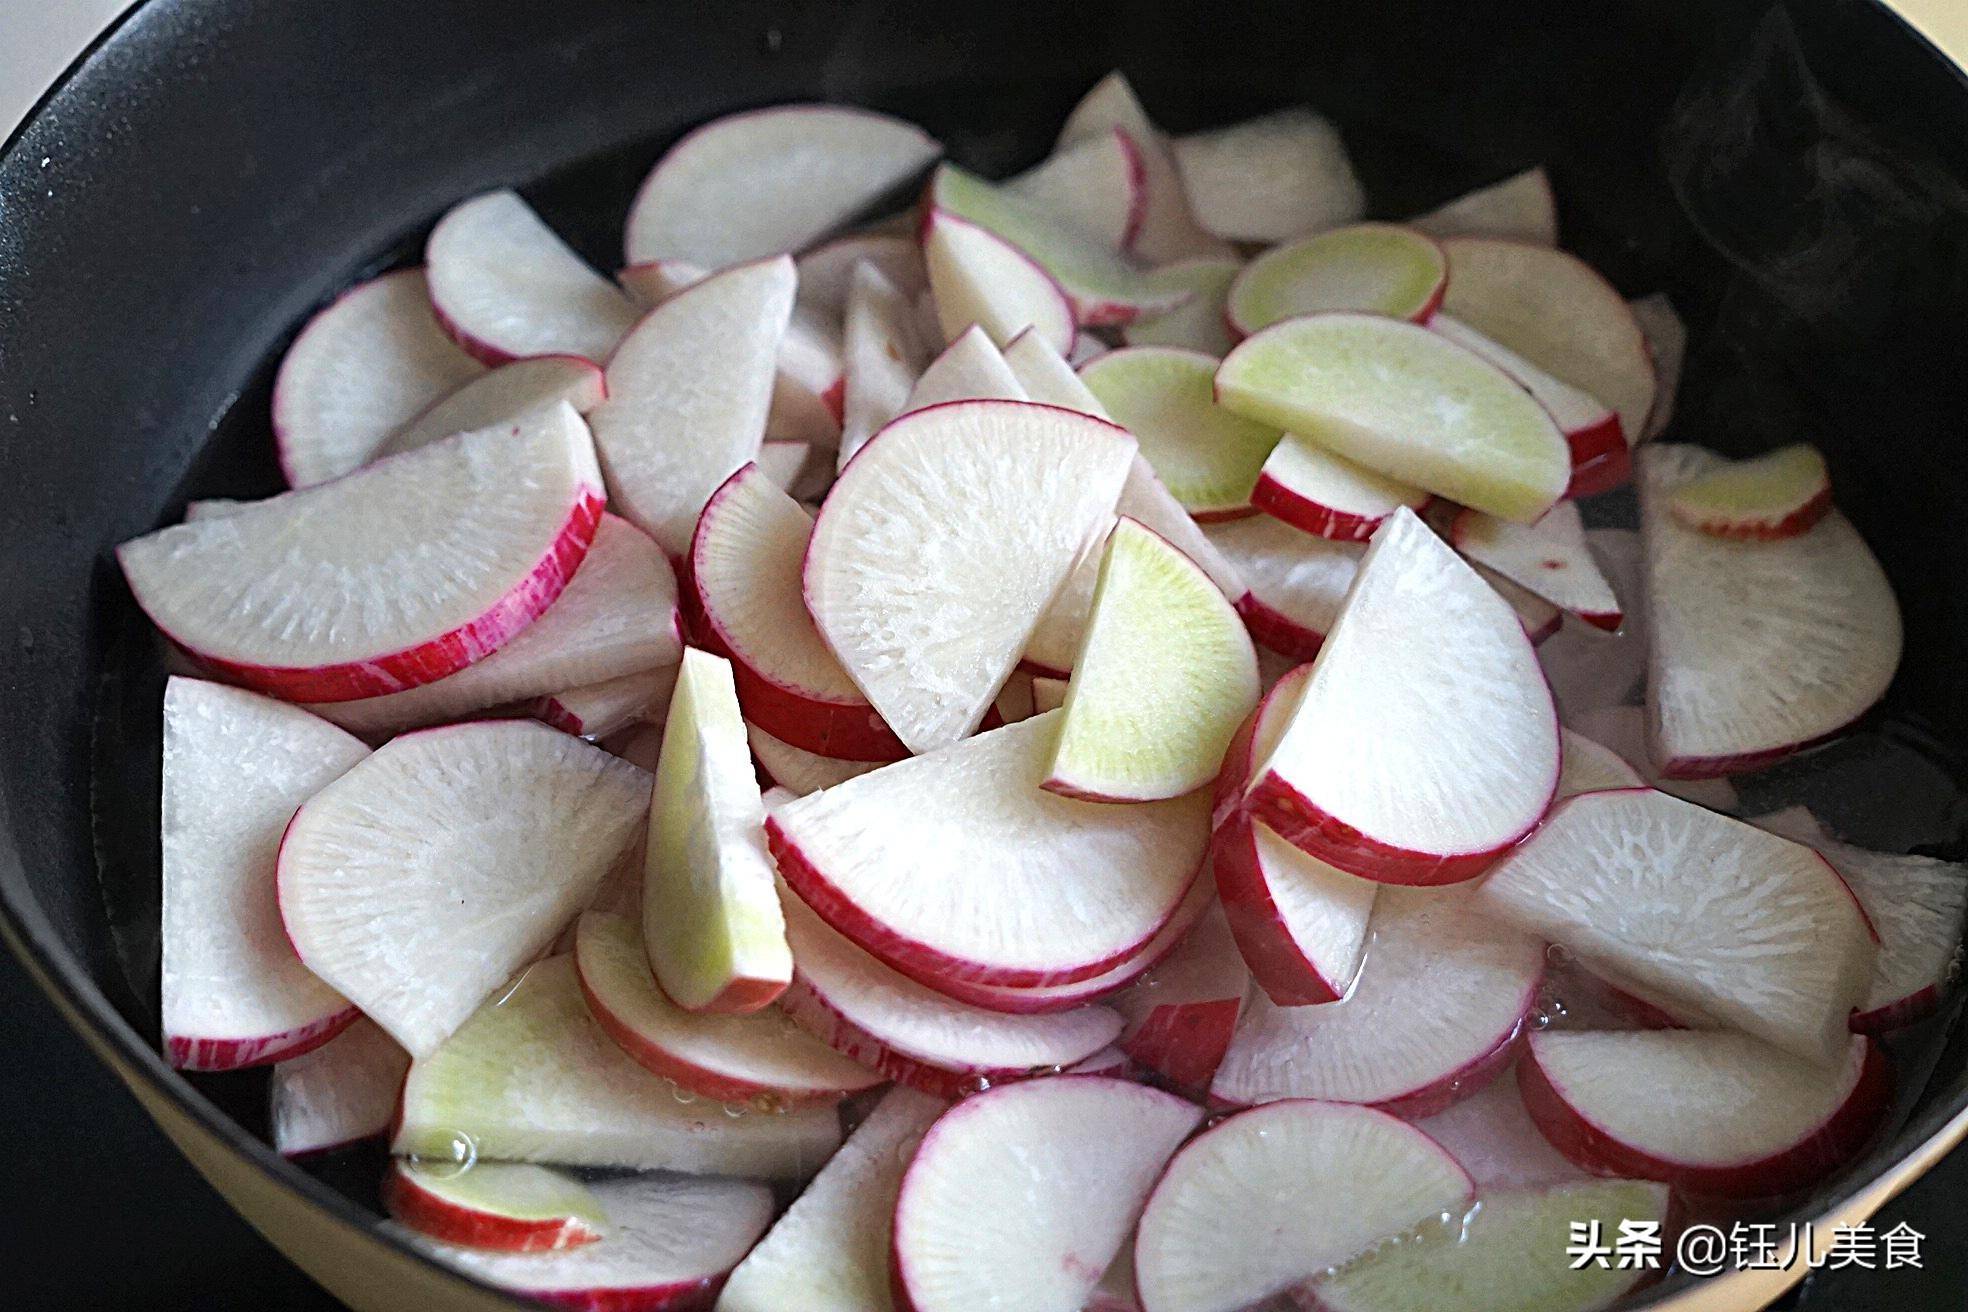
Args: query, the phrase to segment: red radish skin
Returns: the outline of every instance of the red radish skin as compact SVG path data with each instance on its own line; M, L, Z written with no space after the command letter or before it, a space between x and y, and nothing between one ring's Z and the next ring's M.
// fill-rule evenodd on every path
M1222 916L1206 914L1162 964L1113 1003L1129 1025L1117 1045L1120 1051L1183 1090L1204 1091L1229 1045L1249 987L1250 977Z
M400 1161L393 1162L383 1179L381 1200L386 1211L399 1222L433 1238L474 1248L511 1252L548 1252L574 1248L601 1240L605 1235L580 1217L518 1218L462 1206L425 1189L404 1170Z
M1235 602L1254 640L1272 652L1301 662L1314 660L1323 643L1324 635L1304 626L1259 600L1254 593L1247 593Z
M1352 874L1386 883L1414 886L1438 886L1464 882L1479 877L1526 835L1518 835L1492 848L1469 852L1444 854L1415 851L1372 838L1315 805L1273 772L1266 772L1248 797L1252 816L1298 848Z
M304 1027L275 1036L254 1040L216 1040L173 1036L166 1043L167 1056L173 1068L190 1071L224 1071L289 1060L314 1051L338 1036L362 1016L360 1010L352 1005L345 1010Z
M1336 541L1367 541L1385 516L1366 517L1336 509L1305 497L1269 474L1261 472L1252 493L1252 506L1255 511L1270 515L1314 536ZM1414 507L1419 514L1425 512L1433 497L1426 496Z

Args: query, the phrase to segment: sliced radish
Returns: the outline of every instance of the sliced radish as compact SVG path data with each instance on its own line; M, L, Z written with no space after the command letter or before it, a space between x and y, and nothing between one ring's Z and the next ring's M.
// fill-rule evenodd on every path
M912 124L868 110L821 104L790 104L720 117L687 133L667 150L641 185L627 218L624 245L629 264L673 256L714 269L803 249L840 228L904 186L943 153L940 144Z
M1569 484L1572 458L1564 436L1544 408L1507 375L1475 354L1418 325L1373 315L1326 313L1279 323L1241 343L1222 363L1215 380L1217 400L1235 413L1280 426L1385 475L1508 519L1532 522L1560 498Z
M1042 676L1034 676L1032 685L1034 708L1034 714L1040 714L1063 707L1069 684L1067 680Z
M1028 399L1044 404L1057 406L1111 421L1111 417L1075 371L1073 364L1037 328L1026 328L1007 342L1002 353L1006 365Z
M1111 348L1106 341L1090 332L1081 330L1075 337L1066 359L1076 369L1108 352Z
M1303 532L1337 541L1365 541L1388 516L1401 505L1418 512L1431 500L1431 494L1387 478L1332 453L1318 445L1287 432L1265 461L1252 494L1252 504L1259 510Z
M1379 530L1315 663L1303 699L1268 762L1257 768L1249 798L1254 817L1309 854L1347 873L1394 883L1435 884L1471 879L1536 826L1549 804L1560 768L1556 714L1536 656L1510 608L1411 513L1401 509Z
M1830 1063L1845 1047L1847 1015L1865 994L1874 954L1873 938L1859 905L1830 866L1810 849L1661 793L1639 789L1587 793L1560 804L1535 836L1498 865L1476 892L1483 910L1572 951L1587 968L1654 990L1807 1059Z
M652 715L662 719L675 684L677 666L667 665L657 669L567 689L539 698L528 707L529 715L562 731L591 739L603 738Z
M1575 502L1560 502L1532 525L1519 525L1466 508L1455 517L1448 536L1456 550L1597 628L1615 632L1624 620L1621 603L1587 546L1582 519Z
M482 659L522 630L557 598L589 549L604 499L592 444L579 416L564 404L500 428L457 436L333 481L126 542L116 554L138 603L168 638L229 679L291 699L346 701L428 683Z
M1236 258L1196 258L1160 267L1153 275L1157 280L1181 286L1194 293L1190 301L1162 314L1138 319L1121 329L1126 346L1169 346L1199 351L1221 358L1235 343L1224 314L1230 287L1244 264Z
M1128 133L1140 150L1143 173L1143 212L1133 249L1138 256L1158 263L1196 256L1224 257L1235 253L1229 244L1201 229L1190 211L1169 142L1148 116L1124 75L1116 70L1096 84L1071 111L1060 133L1059 147L1066 147L1116 127Z
M1659 1180L1704 1196L1767 1197L1812 1184L1854 1157L1883 1119L1892 1098L1892 1080L1884 1051L1864 1036L1848 1036L1830 1053L1830 1068L1779 1052L1749 1036L1721 1031L1653 1031L1534 1033L1518 1076L1527 1109L1551 1143L1577 1164L1594 1172Z
M1688 328L1666 294L1655 293L1629 301L1629 306L1640 326L1654 366L1657 383L1655 399L1642 434L1642 440L1649 440L1663 433L1673 417L1688 346Z
M351 288L311 318L285 354L274 382L272 422L282 470L290 486L304 487L346 474L368 462L392 433L483 372L483 367L452 343L433 315L425 272L415 267L386 274Z
M1367 1108L1293 1100L1242 1112L1216 1124L1176 1153L1142 1213L1134 1250L1137 1284L1145 1312L1233 1312L1256 1305L1423 1223L1461 1214L1472 1198L1471 1180L1461 1167L1426 1135L1391 1116Z
M607 474L613 508L650 533L675 558L684 553L704 502L731 473L758 454L776 376L777 353L789 322L796 278L790 258L780 257L726 270L675 295L650 311L623 341L608 366L609 399L591 414L596 446Z
M387 437L376 450L378 457L417 449L454 434L511 421L527 411L565 401L583 415L595 409L607 396L604 370L588 359L571 355L547 355L514 360L472 379L434 403Z
M1138 982L1116 996L1112 1005L1127 1021L1118 1045L1121 1051L1183 1089L1206 1089L1229 1045L1251 980L1222 912L1214 908L1204 914L1180 945Z
M904 413L952 401L978 399L1017 400L1028 399L989 334L975 323L959 331L946 349L927 366L911 390L904 407Z
M864 694L909 749L922 752L954 742L975 729L1052 597L1112 514L1135 449L1126 434L1112 424L1053 407L1006 401L966 401L932 407L894 421L843 470L814 528L804 567L805 599L818 629ZM1048 470L1044 483L1034 484L1033 469Z
M833 239L798 256L796 263L799 283L798 302L804 309L829 320L840 320L845 314L855 268L862 262L870 263L903 294L913 297L927 289L927 276L920 245L911 235L862 233Z
M1570 729L1561 729L1563 762L1557 793L1558 801L1587 792L1644 786L1644 781L1638 772L1614 750Z
M995 1304L1028 1312L1079 1312L1123 1244L1164 1163L1201 1119L1201 1110L1171 1095L1128 1082L1097 1076L1070 1076L996 1089L960 1104L932 1125L902 1181L895 1212L892 1267L897 1303L911 1312L966 1312Z
M1414 230L1389 224L1358 224L1312 235L1274 248L1253 259L1240 273L1227 294L1225 315L1236 335L1245 337L1286 319L1315 313L1339 311L1372 313L1426 324L1442 301L1448 273L1447 259L1440 245Z
M913 385L930 358L929 347L918 327L911 297L901 291L873 265L858 266L852 275L844 329L843 419L838 462L843 468L872 435L901 413Z
M1648 623L1644 605L1644 567L1638 533L1631 529L1587 529L1588 549L1622 601L1623 622L1617 634L1610 634L1578 621L1567 622L1539 652L1563 716L1569 719L1583 712L1624 703L1637 692L1645 676Z
M1638 706L1621 705L1585 711L1573 717L1571 723L1578 731L1616 753L1639 774L1641 783L1712 810L1731 811L1739 804L1738 790L1728 779L1720 777L1682 780L1662 778L1652 762L1647 742L1646 711Z
M1082 1060L1114 1041L1123 1026L1119 1015L1105 1008L1084 1006L1055 1014L1006 1014L959 1002L893 971L830 928L790 892L782 902L796 961L795 978L782 1005L799 1025L833 1049L904 1084L938 1096L957 1097L997 1083L1046 1073Z
M1325 118L1305 108L1290 108L1221 128L1186 135L1173 140L1173 153L1188 205L1201 226L1218 237L1240 241L1279 242L1310 232L1356 222L1365 214L1366 197L1337 129Z
M816 446L807 442L793 440L769 439L762 444L756 463L771 483L795 498L821 498L831 482L833 460L827 460L824 476L817 478Z
M1528 640L1537 647L1556 634L1563 625L1563 612L1546 600L1481 563L1471 561L1471 566L1478 575L1511 606Z
M1304 662L1314 658L1337 616L1367 548L1361 543L1329 541L1309 535L1268 515L1208 525L1204 530L1211 543L1230 560L1249 586L1239 605L1254 639L1269 650Z
M1641 454L1642 526L1646 549L1651 630L1649 684L1650 734L1663 775L1682 779L1755 769L1846 729L1882 696L1899 664L1902 644L1901 614L1889 580L1855 528L1835 511L1800 536L1773 542L1731 542L1689 529L1675 520L1667 506L1676 488L1718 466L1719 459L1697 447L1652 445Z
M1676 487L1667 501L1670 515L1685 526L1716 537L1743 540L1772 540L1797 536L1813 526L1833 509L1829 475L1823 455L1808 444L1795 444L1752 459L1721 465Z
M679 1312L706 1307L721 1280L771 1222L772 1194L764 1185L738 1180L696 1180L654 1175L597 1182L591 1192L610 1219L612 1230L605 1241L551 1254L490 1252L408 1234L411 1243L439 1262L473 1278L541 1304L586 1312Z
M1501 1073L1478 1091L1442 1111L1416 1121L1417 1127L1434 1139L1470 1173L1480 1196L1578 1182L1587 1174L1552 1147L1525 1109L1514 1070Z
M594 1194L573 1177L533 1164L488 1162L461 1165L394 1160L383 1182L382 1199L388 1213L407 1227L431 1238L476 1249L530 1253L572 1249L604 1239L610 1230L608 1217Z
M1535 166L1490 185L1476 189L1410 221L1410 225L1434 237L1480 236L1512 239L1544 246L1557 246L1558 230L1555 196L1548 176L1542 166Z
M1071 346L1079 319L1073 302L1061 284L1035 259L992 230L953 213L932 209L924 226L923 254L941 336L949 341L973 324L983 329L996 341L1003 342L1030 325L1062 353Z
M825 789L880 768L883 762L861 762L828 757L806 751L777 739L755 726L748 726L748 740L754 756L763 772L770 780L796 796L802 796Z
M890 1090L823 1169L732 1274L719 1296L717 1312L868 1312L890 1308L890 1235L895 1203L905 1170L922 1138L947 1104L904 1086Z
M1146 174L1139 147L1125 130L1117 127L1057 149L1050 157L1003 184L1006 191L1085 230L1115 249L1129 248L1139 230L1146 205Z
M353 1005L304 966L283 934L272 879L282 831L298 806L369 754L362 742L300 710L240 689L174 676L165 689L162 804L161 1027L169 1060L181 1070L228 1070L293 1058L332 1039L358 1017Z
M392 1151L425 1159L534 1161L579 1166L803 1179L816 1171L839 1143L839 1121L829 1105L764 1112L734 1104L728 1108L684 1090L635 1063L594 1021L583 998L573 955L563 954L534 963L432 1053L415 1061L406 1082ZM619 1231L625 1218L607 1208Z
M1182 796L1213 781L1237 725L1255 706L1259 690L1256 657L1238 613L1204 571L1165 540L1133 519L1121 517L1108 537L1085 634L1072 667L1074 672L1044 788L1065 796L1104 801L1147 802Z
M1280 438L1277 429L1246 419L1216 405L1211 388L1218 361L1202 353L1167 347L1131 347L1107 353L1081 369L1081 379L1115 420L1134 434L1157 476L1192 514L1205 519L1233 517L1249 513L1252 490L1263 463Z
M270 1126L274 1148L284 1156L297 1157L328 1151L387 1134L410 1061L409 1055L373 1022L360 1018L324 1045L273 1067L270 1083Z
M526 720L472 722L399 737L318 792L296 812L281 843L277 879L282 921L302 960L418 1056L432 1051L517 967L538 954L586 901L641 826L649 776L579 739Z

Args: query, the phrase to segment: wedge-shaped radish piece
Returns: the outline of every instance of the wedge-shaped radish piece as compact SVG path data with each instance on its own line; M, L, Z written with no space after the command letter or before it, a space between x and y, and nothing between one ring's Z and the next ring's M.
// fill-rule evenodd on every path
M1332 627L1366 550L1365 544L1317 539L1268 515L1206 525L1207 539L1232 562L1249 587L1238 605L1255 640L1265 648L1298 661L1312 661Z
M1255 771L1249 799L1254 817L1309 854L1349 874L1395 883L1440 884L1473 878L1538 824L1550 802L1560 769L1558 726L1549 691L1532 649L1509 606L1411 513L1401 509L1379 530L1320 652L1301 701L1272 756ZM1388 751L1389 743L1414 743L1413 751Z
M843 419L838 462L842 468L877 431L901 413L913 385L930 358L930 349L918 327L911 297L903 293L876 268L870 265L854 270L846 311L844 338Z
M392 433L483 372L483 367L452 342L434 317L424 270L405 268L356 285L310 319L284 356L274 382L272 421L282 471L291 487L304 487L346 474L368 462Z
M1003 184L1006 191L1077 226L1117 250L1129 247L1138 233L1146 207L1146 173L1139 146L1125 130L1117 127L1057 149L1051 156Z
M1768 1197L1813 1184L1851 1159L1871 1137L1892 1102L1892 1081L1885 1053L1862 1035L1841 1038L1829 1066L1799 1060L1740 1033L1658 1030L1533 1034L1518 1077L1526 1107L1547 1138L1570 1159L1593 1172L1659 1180L1697 1194L1724 1197Z
M1672 419L1688 347L1688 328L1668 297L1660 292L1629 301L1629 306L1640 326L1654 366L1657 383L1655 399L1642 434L1642 441L1661 435Z
M908 753L827 647L807 611L802 591L802 570L812 531L812 518L788 494L775 488L757 465L748 465L733 475L712 497L699 521L691 553L693 626L701 643L731 660L746 719L779 741L813 754L846 759L889 760Z
M1681 524L1716 537L1743 540L1772 540L1798 536L1822 519L1832 508L1831 480L1822 454L1808 444L1795 444L1752 459L1721 465L1675 488L1668 502L1669 513Z
M1615 752L1639 774L1641 783L1712 810L1733 811L1739 803L1738 789L1727 779L1719 777L1696 779L1668 779L1661 777L1651 758L1647 742L1646 711L1638 706L1620 705L1586 711L1571 718L1579 732Z
M410 1061L409 1055L373 1022L359 1018L331 1041L301 1056L276 1064L270 1079L270 1127L274 1148L284 1156L297 1157L328 1151L387 1134Z
M1180 1150L1155 1188L1141 1217L1134 1248L1137 1283L1145 1312L1233 1312L1259 1303L1424 1223L1462 1213L1473 1195L1469 1177L1452 1158L1423 1133L1389 1115L1366 1108L1293 1100L1242 1112L1218 1123Z
M460 1166L400 1159L393 1161L382 1183L384 1209L400 1223L427 1237L471 1248L513 1252L547 1252L576 1248L603 1239L610 1229L607 1216L595 1194L573 1177L529 1163L482 1162Z
M138 603L170 640L228 679L293 699L339 702L432 682L485 657L523 629L558 597L589 549L602 509L601 481L586 428L571 408L561 404L499 429L464 434L323 484L147 535L119 546L117 557Z
M434 1052L412 1063L392 1151L421 1158L532 1161L581 1166L803 1179L817 1170L839 1142L839 1118L831 1105L763 1112L699 1098L638 1065L594 1022L581 992L574 956L565 953L536 962Z
M1150 118L1124 75L1116 70L1096 84L1075 107L1063 125L1056 148L1064 148L1114 128L1127 132L1142 154L1143 213L1133 248L1138 257L1161 263L1196 256L1221 258L1235 254L1232 246L1201 228L1190 211L1170 144Z
M418 1056L432 1051L517 967L541 952L592 893L641 826L649 776L586 742L528 720L460 724L399 737L313 796L294 816L280 845L277 880L281 919L302 960Z
M923 228L923 253L939 331L944 340L953 340L969 326L978 326L1001 344L1030 325L1062 353L1070 347L1079 322L1074 303L1060 283L1036 260L991 229L941 209L931 211Z
M409 1232L408 1241L435 1260L477 1280L551 1307L628 1312L678 1312L705 1307L719 1283L770 1223L773 1209L771 1191L761 1184L736 1180L696 1180L657 1175L630 1177L596 1183L591 1192L609 1218L612 1230L604 1241L552 1254L493 1252L446 1243Z
M642 923L647 959L664 994L685 1012L754 1012L776 998L792 977L771 860L760 832L766 815L753 771L730 662L691 648L685 652L668 718L650 806Z
M806 1189L730 1276L716 1303L717 1312L782 1312L795 1307L805 1312L890 1312L890 1235L896 1197L905 1171L921 1139L948 1104L904 1086L890 1090Z
M1259 510L1303 532L1337 541L1364 541L1399 506L1418 511L1428 503L1432 494L1384 477L1288 432L1265 460L1252 494L1252 504Z
M1063 707L1069 684L1068 680L1034 675L1033 689L1034 714L1040 714Z
M1363 964L1344 1000L1320 1006L1277 1006L1263 998L1253 999L1210 1088L1213 1100L1244 1105L1301 1097L1374 1105L1409 1116L1429 1115L1473 1091L1508 1062L1524 1018L1535 1001L1545 964L1542 943L1473 914L1467 894L1388 888L1376 899Z
M1441 245L1414 230L1389 224L1360 224L1317 234L1272 249L1252 260L1240 273L1227 294L1225 315L1236 334L1245 337L1286 319L1315 313L1340 311L1372 313L1426 324L1442 301L1449 269Z
M459 718L480 710L674 664L681 655L675 573L654 540L625 520L602 514L589 551L555 603L491 655L441 679L399 692L311 707L314 711L356 733L379 736Z
M628 263L673 256L716 268L803 249L840 228L905 186L943 152L940 144L912 124L868 110L821 104L789 104L722 117L689 132L669 148L641 185L627 219L624 243Z
M1114 1041L1122 1028L1121 1017L1106 1008L1084 1006L1056 1014L1003 1014L957 1001L893 971L831 929L790 892L784 898L784 911L796 962L795 978L782 1005L799 1025L833 1049L904 1084L937 1096L957 1097L1006 1080L1020 1079L1077 1063Z
M1578 1182L1588 1174L1552 1148L1525 1108L1513 1069L1490 1080L1484 1087L1445 1110L1414 1122L1470 1173L1480 1196Z
M1373 1253L1314 1283L1300 1302L1318 1312L1430 1312L1453 1307L1462 1312L1598 1312L1641 1283L1648 1274L1639 1263L1576 1263L1563 1256L1577 1226L1595 1227L1604 1237L1662 1229L1669 1219L1670 1198L1666 1187L1632 1180L1578 1182L1549 1189L1485 1194L1465 1222L1427 1230L1418 1238Z
M607 397L604 370L592 361L574 355L546 355L515 360L473 378L430 406L382 441L375 454L380 456L414 450L454 434L511 421L531 410L564 401L585 415Z
M1629 306L1604 278L1581 260L1546 246L1485 237L1452 237L1442 243L1449 256L1449 288L1441 307L1457 319L1615 410L1628 440L1637 442L1653 404L1657 381L1644 338Z
M1189 207L1201 226L1218 237L1240 241L1279 242L1305 233L1357 222L1365 212L1365 194L1337 129L1321 116L1303 107L1278 111L1218 129L1185 135L1174 140L1171 147Z
M609 399L591 414L596 446L608 478L612 507L654 536L673 557L684 554L703 504L725 479L758 453L774 385L777 355L790 315L796 279L791 260L782 257L734 267L689 288L650 311L623 342L608 365Z
M1205 1090L1229 1045L1251 980L1221 911L1212 908L1196 923L1182 943L1140 981L1114 998L1113 1005L1127 1023L1117 1046L1124 1053L1183 1089Z
M825 789L880 768L884 763L845 760L819 755L783 742L755 726L747 726L748 743L759 766L770 781L799 797Z
M161 940L161 1027L170 1063L183 1070L227 1070L293 1058L331 1040L358 1017L352 1004L304 966L283 934L272 879L282 831L298 806L369 754L362 742L300 710L240 689L175 676L166 683L164 707Z
M1614 750L1569 729L1561 729L1563 762L1557 794L1558 801L1584 793L1609 789L1643 787L1645 782L1637 771Z
M1512 239L1544 246L1557 246L1558 230L1555 196L1548 176L1542 166L1536 166L1452 200L1407 222L1433 237L1481 236Z
M1532 525L1520 525L1467 509L1457 514L1450 528L1449 539L1459 552L1592 625L1613 632L1624 621L1621 603L1587 546L1583 524L1575 502L1561 502Z
M595 740L611 735L649 716L664 718L678 668L670 665L653 670L568 689L538 699L528 707L529 715L562 731Z
M966 1312L995 1304L1028 1312L1078 1312L1122 1246L1168 1157L1201 1120L1202 1110L1167 1093L1103 1076L1070 1076L999 1088L959 1104L931 1126L905 1176L896 1202L892 1265L897 1302L912 1312Z
M1653 790L1584 793L1559 805L1536 835L1497 866L1475 894L1483 911L1568 948L1588 968L1661 993L1802 1057L1827 1064L1844 1051L1847 1015L1865 994L1874 955L1874 942L1860 906L1824 858L1800 845Z
M1215 379L1217 401L1235 413L1280 426L1384 475L1515 521L1533 521L1560 498L1570 482L1570 449L1552 417L1517 382L1479 356L1418 325L1372 315L1329 313L1284 321L1244 341L1222 362Z
M960 330L946 349L928 365L911 390L904 407L904 413L954 401L975 399L1028 400L987 331L975 324Z
M1224 314L1229 290L1244 263L1236 258L1195 258L1157 268L1153 275L1158 280L1185 287L1194 294L1190 301L1162 314L1140 318L1122 328L1123 339L1128 346L1169 346L1200 351L1221 358L1235 343Z
M1279 440L1278 429L1239 416L1215 404L1211 388L1218 361L1202 353L1169 347L1133 347L1109 352L1081 369L1082 380L1113 418L1135 435L1155 473L1190 513L1205 520L1249 514L1252 490L1265 459Z
M1017 402L968 400L919 411L894 421L843 470L815 525L803 569L807 606L822 636L866 697L910 750L926 751L955 742L976 728L1058 588L1111 517L1135 449L1127 434L1112 424L1056 408ZM1032 481L1035 468L1049 471L1042 484Z
M1108 536L1089 620L1078 653L1045 788L1061 795L1101 801L1151 802L1184 795L1214 780L1236 726L1255 707L1259 689L1255 652L1236 610L1203 570L1164 539L1130 518L1122 517Z
M833 239L798 256L796 263L799 284L798 303L801 308L826 320L840 320L845 314L855 267L864 262L872 264L895 288L912 298L927 288L927 275L919 242L911 235L866 232Z
M1833 512L1804 534L1774 542L1731 542L1690 529L1675 520L1667 505L1676 488L1718 466L1720 460L1697 447L1653 446L1641 454L1642 529L1646 547L1650 630L1649 729L1661 773L1679 779L1752 770L1836 734L1860 717L1882 696L1899 664L1902 644L1901 615L1891 585L1863 539L1843 516Z
M1005 363L1029 400L1068 409L1110 421L1111 417L1075 371L1073 364L1036 328L1026 328L1007 342L1002 353Z

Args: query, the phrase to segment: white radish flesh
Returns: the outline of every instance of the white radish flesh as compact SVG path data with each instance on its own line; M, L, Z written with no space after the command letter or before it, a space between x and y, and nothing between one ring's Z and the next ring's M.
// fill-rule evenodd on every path
M286 1157L299 1157L327 1151L387 1134L410 1063L409 1055L372 1021L360 1018L326 1044L303 1055L276 1064L270 1080L270 1134L276 1150Z
M1301 661L1312 661L1333 625L1367 548L1364 544L1315 538L1268 515L1208 525L1204 531L1211 543L1229 559L1249 585L1240 607L1255 640L1273 652Z
M1470 510L1459 512L1450 528L1449 539L1459 552L1595 627L1614 632L1623 622L1622 604L1588 548L1581 516L1574 502L1561 502L1532 525L1518 525Z
M1309 109L1292 107L1221 128L1175 138L1172 151L1189 206L1201 226L1218 237L1242 241L1273 242L1358 221L1366 211L1365 194L1336 127Z
M1221 358L1236 343L1224 316L1229 290L1244 262L1233 258L1199 258L1163 266L1154 272L1155 279L1181 286L1193 292L1193 299L1171 311L1138 319L1121 330L1126 346L1169 346L1199 351Z
M944 340L953 340L969 326L978 326L1001 344L1029 326L1062 352L1070 348L1079 318L1070 295L1037 260L988 227L944 210L932 210L924 226L923 255L934 300L936 326Z
M1133 250L1139 257L1160 263L1196 256L1223 257L1234 254L1234 247L1200 228L1188 206L1170 144L1145 111L1125 75L1117 71L1103 78L1080 100L1063 125L1057 144L1062 148L1116 127L1128 133L1140 150L1143 170L1144 208Z
M1129 248L1138 232L1146 207L1146 173L1139 146L1125 130L1117 127L1062 147L1047 158L1003 184L1007 191L1081 228L1117 250Z
M1559 237L1554 190L1543 167L1533 167L1456 198L1410 221L1410 225L1436 238L1475 236L1508 238L1544 246L1555 246Z
M530 410L564 401L581 414L590 413L606 396L605 373L598 364L574 355L548 355L515 360L467 381L388 436L375 453L380 456L416 449L451 435L512 420Z

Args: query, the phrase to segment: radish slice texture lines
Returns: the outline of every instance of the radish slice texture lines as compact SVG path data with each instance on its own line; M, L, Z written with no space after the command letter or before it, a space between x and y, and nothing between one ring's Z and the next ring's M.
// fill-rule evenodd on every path
M1323 232L1272 248L1249 262L1228 290L1225 312L1230 327L1242 338L1289 318L1321 312L1344 311L1378 314L1425 324L1441 302L1448 273L1447 259L1438 243L1414 230L1388 224L1362 224Z
M1668 503L1670 513L1682 524L1717 537L1753 540L1782 539L1806 531L1832 509L1831 481L1822 455L1813 447L1801 444L1785 447L1757 458L1720 466L1676 488Z
M1218 237L1244 241L1279 242L1307 233L1357 222L1365 211L1365 195L1336 127L1319 115L1303 108L1291 108L1175 139L1171 146L1185 196L1200 225Z
M459 1167L397 1159L391 1164L383 1184L384 1207L397 1221L429 1237L480 1249L514 1252L547 1252L575 1248L604 1238L609 1228L606 1213L592 1193L573 1177L533 1164L486 1162Z
M326 1044L272 1067L269 1117L274 1148L284 1156L301 1157L384 1136L389 1129L410 1062L409 1055L372 1021L360 1017Z
M1409 225L1439 239L1460 236L1481 236L1513 239L1543 246L1557 246L1558 230L1555 196L1548 176L1541 166L1531 168L1465 194L1409 221Z
M531 410L564 401L584 415L606 398L605 374L599 365L581 357L569 355L547 355L515 360L473 378L392 433L376 451L379 456L414 450L451 435L510 421Z
M1137 347L1108 352L1082 368L1080 377L1105 410L1134 436L1155 473L1191 514L1202 519L1228 518L1250 513L1252 491L1266 458L1279 441L1279 431L1217 407L1211 391L1217 360L1201 353L1166 347Z
M843 414L838 465L843 468L873 434L901 413L917 378L929 362L931 346L917 320L912 299L888 280L879 269L870 264L854 268L845 312L843 342Z
M1466 509L1456 515L1448 538L1460 553L1595 627L1616 632L1623 620L1622 604L1589 550L1576 502L1561 502L1532 525L1519 525Z

